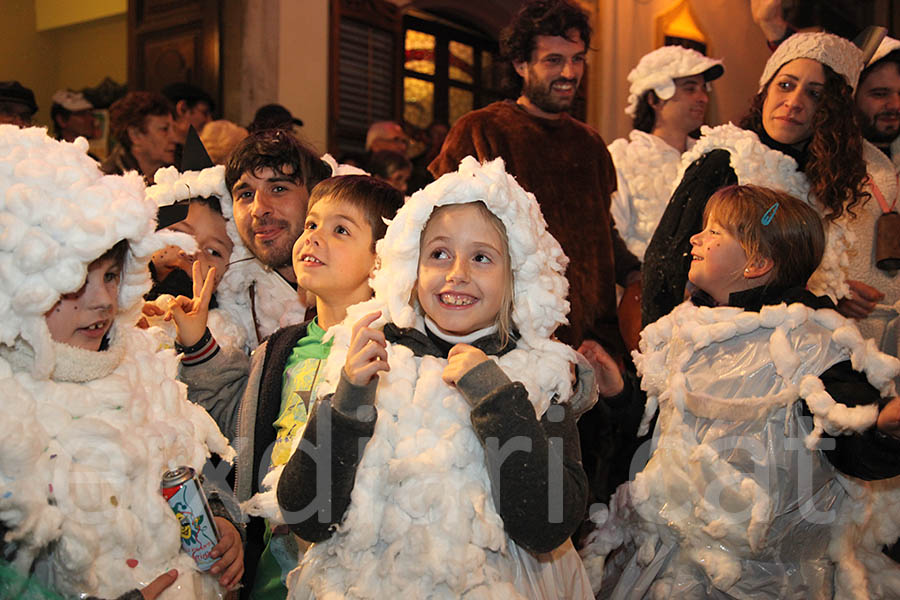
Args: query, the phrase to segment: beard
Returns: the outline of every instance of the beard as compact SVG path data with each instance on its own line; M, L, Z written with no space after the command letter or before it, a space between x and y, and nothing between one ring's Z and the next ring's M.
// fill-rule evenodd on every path
M878 119L881 117L900 117L900 113L893 111L885 111L877 113L871 120L864 116L860 120L862 124L862 133L864 138L875 145L887 145L893 142L900 134L900 126L896 126L890 129L882 129L877 126Z
M244 231L239 227L239 233L244 244L257 259L267 266L273 269L292 266L292 251L294 243L302 231L293 231L291 224L286 221L269 217L252 221L250 231ZM253 227L274 225L285 230L278 238L269 241L259 242L254 238Z
M522 95L526 97L537 107L544 112L553 114L557 113L566 112L571 109L575 96L574 92L571 97L562 99L555 98L552 91L553 85L557 83L571 83L576 91L580 82L575 79L558 78L546 85L541 81L537 79L533 74L529 82L523 83Z

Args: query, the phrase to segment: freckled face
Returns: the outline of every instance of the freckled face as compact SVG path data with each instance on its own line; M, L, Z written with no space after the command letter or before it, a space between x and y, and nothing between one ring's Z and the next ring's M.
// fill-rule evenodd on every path
M748 260L745 251L736 238L735 238L713 218L710 218L701 232L691 237L692 251L692 261L688 277L693 284L710 295L720 304L726 304L731 293L748 289L753 285L743 276Z
M118 291L121 272L121 268L114 259L108 258L101 261L94 261L89 267L86 281L80 290L62 296L55 306L44 315L52 340L91 351L99 351L103 338L110 329L118 310Z
M420 253L416 289L417 297L424 312L446 334L458 336L465 335L494 324L502 307L505 287L508 283L508 255L501 235L474 204L463 204L444 207L429 220L423 235Z

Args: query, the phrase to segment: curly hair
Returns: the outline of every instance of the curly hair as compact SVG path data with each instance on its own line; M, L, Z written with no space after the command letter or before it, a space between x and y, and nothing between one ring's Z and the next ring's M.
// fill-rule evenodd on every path
M658 98L654 90L650 89L642 93L635 108L635 113L633 119L633 129L639 130L647 133L651 133L655 125L656 119L656 113L651 103L656 102Z
M804 171L810 183L810 192L825 209L825 219L830 222L839 219L845 210L854 218L853 210L870 196L864 189L867 178L866 164L862 157L862 137L855 111L852 90L845 80L827 65L822 65L825 75L825 84L821 100L818 105L812 121L812 134L808 147L809 158ZM758 133L764 131L762 120L762 111L767 92L779 69L752 100L748 114L740 121L740 126Z
M244 173L254 174L261 169L269 168L279 175L288 176L299 184L303 184L309 193L321 181L331 176L331 168L319 158L315 150L297 139L287 131L279 129L270 129L254 133L243 139L233 150L226 164L225 179L227 188L231 191Z
M529 62L536 45L535 37L540 36L550 36L567 37L567 33L572 29L576 29L585 45L585 49L589 47L592 30L588 15L577 6L566 0L534 0L525 4L519 11L512 22L501 32L500 43L501 56L509 63ZM517 85L521 86L521 77L513 72L506 75L512 77Z
M145 134L147 130L146 117L150 115L159 116L174 115L173 107L167 98L159 93L143 91L132 91L113 103L109 109L110 132L122 146L130 150L131 146L131 139L127 132L132 126Z

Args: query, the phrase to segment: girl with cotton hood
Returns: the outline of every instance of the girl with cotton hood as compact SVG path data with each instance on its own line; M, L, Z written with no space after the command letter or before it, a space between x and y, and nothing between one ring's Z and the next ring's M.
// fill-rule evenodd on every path
M502 159L483 164L467 156L458 169L413 195L398 213L377 247L380 263L371 281L375 298L351 308L345 321L332 329L334 344L311 418L287 466L274 476L282 518L300 537L314 543L288 581L292 598L326 598L338 590L346 598L593 598L589 584L569 538L581 520L587 496L587 478L581 466L575 418L594 401L593 373L574 350L550 337L567 313L565 266L567 261L557 241L548 233L537 202L506 173ZM317 497L317 461L331 464L330 482ZM498 459L514 446L523 451Z
M166 598L215 598L239 579L242 567L240 534L228 520L216 516L222 559L212 567L216 578L195 573L193 559L181 551L180 525L158 489L163 472L185 464L199 471L212 450L229 460L234 453L204 410L188 402L184 386L176 382L177 358L172 350L159 351L155 336L136 327L144 294L150 287L148 262L152 253L167 243L154 232L156 204L145 197L140 175L103 176L89 155L83 137L70 144L50 139L42 128L23 129L3 124L0 130L0 405L0 524L5 532L2 551L20 573L31 574L66 596L93 595L111 598L147 584L160 573L175 568L182 576L166 591ZM225 495L212 501L216 514L224 514Z

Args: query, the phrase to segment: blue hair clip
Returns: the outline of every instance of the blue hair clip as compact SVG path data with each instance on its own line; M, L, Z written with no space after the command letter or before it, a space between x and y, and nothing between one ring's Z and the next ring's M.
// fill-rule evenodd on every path
M771 222L774 217L776 212L779 207L779 203L775 202L772 206L770 206L761 218L761 222L763 226L768 226Z

